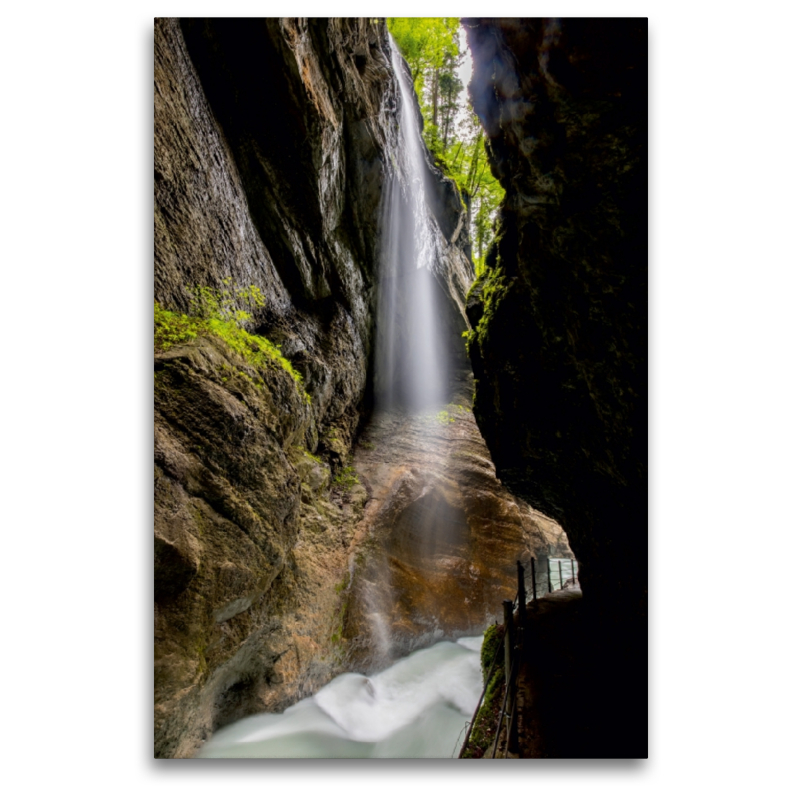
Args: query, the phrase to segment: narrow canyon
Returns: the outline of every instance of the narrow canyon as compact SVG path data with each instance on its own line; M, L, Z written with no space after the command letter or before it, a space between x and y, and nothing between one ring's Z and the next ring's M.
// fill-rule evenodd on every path
M159 19L155 21L154 108L154 756L189 759L255 715L280 715L335 685L379 695L389 673L432 647L449 670L478 670L480 635L504 618L502 602L517 595L519 564L576 564L580 578L530 610L523 651L532 655L520 674L520 757L647 757L647 20L464 19L459 22L473 65L467 96L480 125L476 140L501 199L486 230L488 248L479 255L472 234L484 211L430 146L429 108L419 106L419 79L382 19ZM429 731L456 729L478 699L477 693L451 698L431 718ZM343 757L392 756L366 732L357 744L337 744ZM406 736L425 743L423 724ZM434 120L446 105L435 96Z

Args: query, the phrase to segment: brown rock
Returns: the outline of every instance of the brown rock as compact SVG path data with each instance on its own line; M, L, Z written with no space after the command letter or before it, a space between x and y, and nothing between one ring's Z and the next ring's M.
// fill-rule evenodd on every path
M214 729L252 712L280 710L320 687L348 665L341 642L347 601L348 555L366 494L358 486L345 493L330 485L331 475L346 465L361 416L372 346L375 269L384 174L397 141L395 84L385 24L365 19L299 20L157 20L155 25L154 208L155 244L154 297L167 309L189 313L193 288L220 289L228 278L234 287L258 286L267 301L247 326L276 343L302 376L312 402L308 406L291 377L279 367L255 369L214 336L201 337L155 356L155 756L188 757ZM453 240L439 276L448 322L454 338L460 333L458 292L468 283L470 268L463 255L459 203L448 197L454 186L439 174L442 225Z
M498 481L489 454L468 405L472 386L467 372L452 403L441 412L422 414L384 413L374 418L363 433L353 462L369 494L363 519L357 529L352 558L354 576L351 601L345 630L353 649L352 662L372 669L442 637L477 634L502 613L501 600L513 598L517 593L516 560L529 567L531 556L571 556L566 536L560 526L515 497Z

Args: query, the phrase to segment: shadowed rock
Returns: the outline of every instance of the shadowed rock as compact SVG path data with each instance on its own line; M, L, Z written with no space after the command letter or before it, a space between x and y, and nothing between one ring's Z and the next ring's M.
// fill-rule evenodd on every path
M499 231L486 259L488 270L470 296L467 309L474 328L469 351L477 383L475 414L502 481L514 492L565 526L579 563L586 605L603 620L613 661L607 662L609 704L602 714L586 711L609 750L622 757L646 753L647 433L647 21L643 19L471 19L464 22L476 67L469 90L485 129L491 169L507 193L500 212ZM612 728L600 733L604 714Z

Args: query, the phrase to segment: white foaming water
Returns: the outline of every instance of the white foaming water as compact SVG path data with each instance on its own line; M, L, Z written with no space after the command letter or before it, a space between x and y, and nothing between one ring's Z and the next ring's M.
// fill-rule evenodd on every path
M444 403L447 381L442 334L437 320L435 270L440 259L443 240L427 205L425 182L431 178L415 114L416 100L402 64L402 59L392 39L392 64L400 87L399 128L399 146L393 161L395 171L387 181L383 196L379 297L377 321L376 400L377 408L390 408L400 404L416 408L430 407Z
M197 758L449 758L457 755L465 728L475 708L482 689L479 660L482 636L459 639L456 643L442 642L414 653L374 676L349 673L338 676L314 696L301 701L281 714L260 714L218 730L198 754Z

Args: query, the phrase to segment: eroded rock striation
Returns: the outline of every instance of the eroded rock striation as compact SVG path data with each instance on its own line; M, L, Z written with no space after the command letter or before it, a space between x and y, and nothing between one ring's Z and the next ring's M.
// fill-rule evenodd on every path
M513 495L500 483L471 409L473 383L470 371L462 371L453 384L450 401L442 411L412 414L387 411L374 416L364 430L355 453L354 466L367 493L363 516L357 524L349 563L351 576L344 630L350 661L360 669L379 669L394 659L443 637L449 639L481 632L494 620L502 617L501 600L514 598L517 592L516 564L519 559L529 570L530 558L573 557L565 532L558 524Z
M491 169L506 190L496 237L486 261L489 268L468 299L467 310L474 328L469 350L477 384L475 414L502 481L515 493L565 526L578 559L586 606L596 611L608 659L585 667L603 676L595 682L609 702L590 711L598 733L604 716L607 727L593 754L635 756L646 751L647 419L647 27L646 19L469 19L464 22L475 65L470 94L486 132Z

